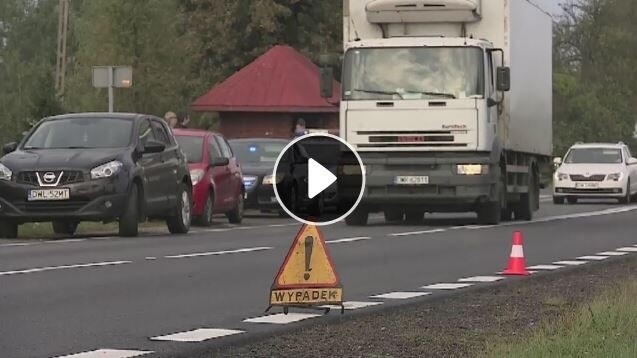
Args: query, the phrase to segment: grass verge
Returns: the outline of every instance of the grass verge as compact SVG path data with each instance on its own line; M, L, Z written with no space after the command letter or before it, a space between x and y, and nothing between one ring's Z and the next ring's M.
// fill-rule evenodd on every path
M551 322L547 320L537 329L532 332L529 339L513 343L501 343L491 346L488 350L486 357L519 357L524 358L565 357L605 357L630 358L637 357L637 290L637 283L633 280L608 289L589 304L585 304L576 309L565 314Z

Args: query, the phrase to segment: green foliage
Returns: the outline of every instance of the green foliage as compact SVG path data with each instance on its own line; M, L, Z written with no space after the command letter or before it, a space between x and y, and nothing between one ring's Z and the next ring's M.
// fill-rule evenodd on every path
M633 100L637 94L637 59L634 55L637 51L637 23L633 20L637 14L637 3L618 0L572 0L564 6L565 12L555 29L554 122L556 141L556 154L561 155L574 141L623 141L627 143L635 142L632 137L636 120L637 103Z

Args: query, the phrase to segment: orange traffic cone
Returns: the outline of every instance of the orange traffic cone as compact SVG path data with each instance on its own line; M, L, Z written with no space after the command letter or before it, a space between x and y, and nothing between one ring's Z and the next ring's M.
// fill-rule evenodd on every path
M530 273L526 268L526 264L523 251L523 236L521 232L517 231L513 235L513 239L512 248L507 268L503 273L505 275L530 275Z

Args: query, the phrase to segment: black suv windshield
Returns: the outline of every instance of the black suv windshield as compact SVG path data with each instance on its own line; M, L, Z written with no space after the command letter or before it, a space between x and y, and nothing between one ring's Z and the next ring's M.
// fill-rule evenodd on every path
M202 162L203 156L203 143L204 139L203 137L189 136L175 136L176 139L183 152L187 156L188 163L198 163Z
M67 149L84 148L88 149L95 148L121 148L130 145L134 122L128 119L108 118L66 118L47 121L40 124L25 142L24 149Z
M280 153L284 149L287 144L286 142L274 141L257 141L253 142L245 141L229 141L232 149L240 163L246 164L269 163L274 164Z
M566 163L573 164L609 164L622 163L622 155L620 149L610 148L577 148L570 151L565 161Z

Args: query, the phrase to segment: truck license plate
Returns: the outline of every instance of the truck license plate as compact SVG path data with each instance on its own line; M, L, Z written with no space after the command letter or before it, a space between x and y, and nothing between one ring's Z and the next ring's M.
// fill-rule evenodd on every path
M427 176L396 176L395 179L394 183L398 185L424 185L429 184L429 177Z
M599 183L591 182L585 182L581 183L575 183L575 187L581 189L594 189L599 188Z
M70 197L70 193L69 189L43 189L41 190L30 190L28 196L28 201L53 201L68 200Z

